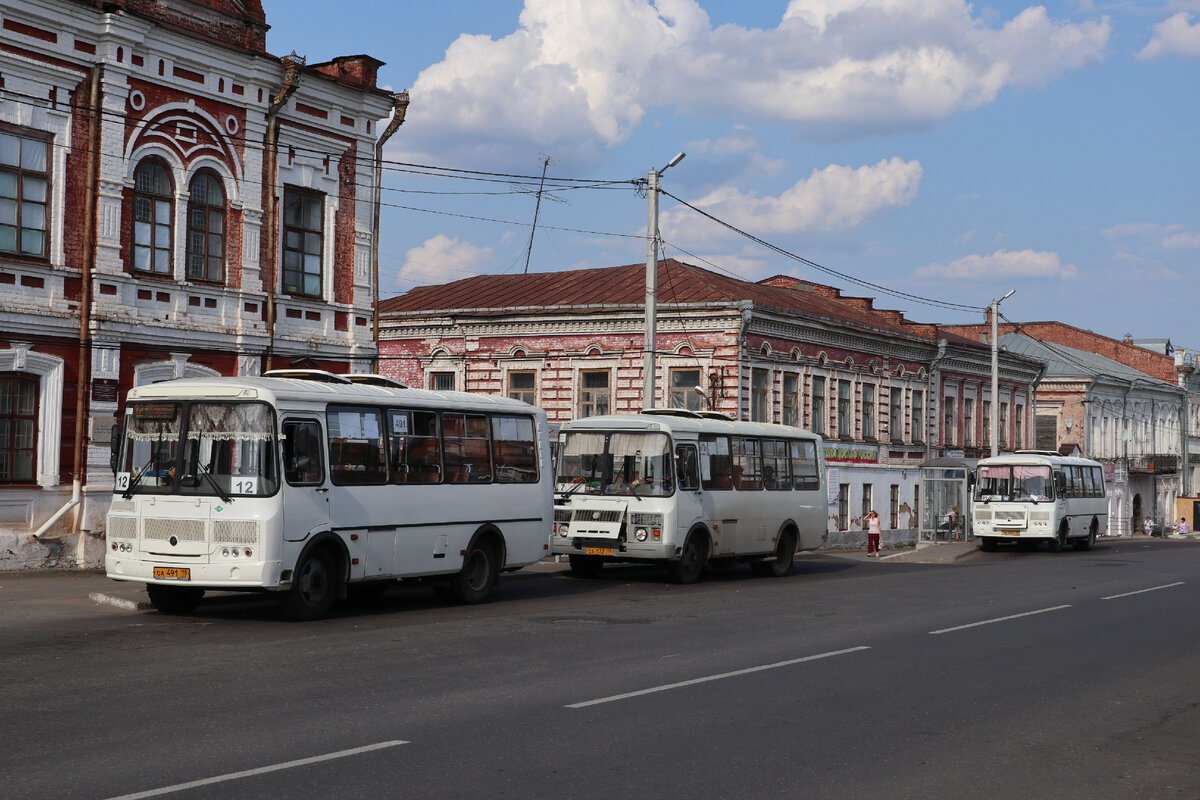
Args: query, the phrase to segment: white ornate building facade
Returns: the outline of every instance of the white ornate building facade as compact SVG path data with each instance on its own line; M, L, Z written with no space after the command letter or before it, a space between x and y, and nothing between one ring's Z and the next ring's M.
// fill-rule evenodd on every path
M26 0L0 6L0 355L0 569L95 564L102 561L103 520L112 486L107 442L130 387L177 376L247 374L300 364L338 371L371 371L375 354L371 320L375 284L372 268L374 160L378 141L402 121L405 98L376 88L378 61L361 55L308 66L301 57L276 57L265 51L266 20L258 0Z

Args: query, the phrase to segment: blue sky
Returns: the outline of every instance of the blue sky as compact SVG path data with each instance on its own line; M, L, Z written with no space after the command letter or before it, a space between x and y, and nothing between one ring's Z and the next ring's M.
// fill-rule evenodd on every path
M982 313L941 304L981 307L1013 288L1001 311L1010 320L1058 320L1114 337L1169 338L1178 347L1200 350L1200 135L1200 0L963 3L959 0L657 0L458 0L396 4L343 0L332 19L326 1L265 0L269 50L279 56L294 50L312 63L363 52L383 60L379 85L413 95L406 123L387 145L386 159L424 167L385 174L381 242L381 296L478 274L524 272L535 203L530 180L467 180L459 170L537 177L548 155L547 184L562 188L543 196L528 267L531 273L645 261L646 202L631 183L683 150L688 157L662 176L665 191L772 245L839 274L830 274L752 242L663 196L660 221L667 255L751 280L782 273L830 284L925 322L980 322Z

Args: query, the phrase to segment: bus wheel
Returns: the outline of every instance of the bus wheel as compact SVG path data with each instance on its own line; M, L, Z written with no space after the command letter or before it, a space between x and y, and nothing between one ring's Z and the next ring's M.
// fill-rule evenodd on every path
M163 614L174 615L181 615L188 614L195 610L204 595L204 589L189 587L169 586L157 584L147 584L146 588L150 600L155 609Z
M595 556L579 555L571 554L569 556L570 572L572 576L583 578L589 578L596 577L602 569L603 563L599 557Z
M300 621L314 620L324 617L332 606L338 594L338 583L333 559L325 549L317 549L310 553L296 569L293 575L291 587L281 595L280 604L284 615L290 619Z
M981 537L980 544L981 550L985 552L995 552L997 548L996 538L992 537Z
M1085 538L1076 540L1073 544L1076 551L1089 551L1093 549L1096 536L1096 526L1094 523L1089 530L1089 535Z
M679 559L671 563L671 576L675 583L688 584L696 582L702 574L707 558L705 543L702 534L690 534L684 543Z
M465 604L478 604L487 599L496 583L498 568L494 548L485 542L476 542L470 547L465 555L462 570L451 577L449 586L451 595L455 601Z
M795 541L791 532L785 532L778 537L775 553L772 559L750 563L752 570L756 575L771 577L781 577L787 575L791 570L794 562L795 548Z
M1067 529L1065 525L1059 528L1059 530L1057 535L1048 542L1048 549L1053 553L1061 552L1064 546L1066 539Z

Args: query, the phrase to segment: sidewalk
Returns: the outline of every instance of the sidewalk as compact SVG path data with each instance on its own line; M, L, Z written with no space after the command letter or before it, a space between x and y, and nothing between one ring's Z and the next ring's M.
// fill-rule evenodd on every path
M882 550L878 562L923 563L952 563L980 552L978 541L963 541L928 543L919 543L915 547L887 548ZM875 561L875 557L869 558L864 547L863 549L823 549L815 552L830 556L858 561Z

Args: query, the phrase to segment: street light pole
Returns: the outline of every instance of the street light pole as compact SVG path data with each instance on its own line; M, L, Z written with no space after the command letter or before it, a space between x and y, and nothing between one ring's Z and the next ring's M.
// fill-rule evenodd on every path
M681 152L674 156L661 170L649 169L647 185L648 205L647 228L647 249L645 291L645 328L642 409L651 409L655 407L656 353L657 261L660 240L659 231L658 208L659 180L662 173L680 162L686 155Z
M1010 291L1002 297L991 302L991 394L993 407L990 416L990 454L993 458L999 454L998 431L998 423L1000 412L998 369L998 308L1000 303L1015 293L1015 289Z

